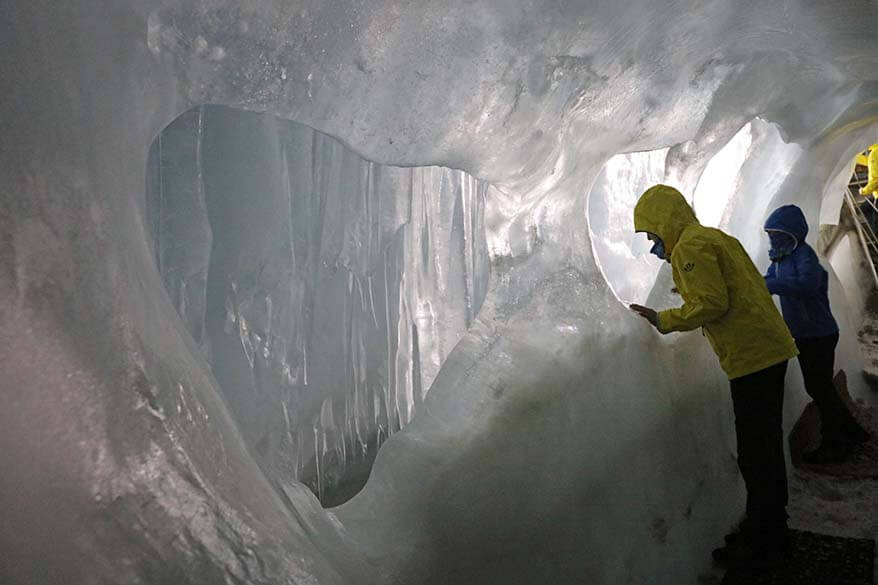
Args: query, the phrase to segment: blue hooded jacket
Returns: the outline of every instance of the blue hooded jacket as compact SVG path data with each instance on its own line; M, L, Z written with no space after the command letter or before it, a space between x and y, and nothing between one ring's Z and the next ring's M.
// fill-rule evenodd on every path
M838 327L831 311L828 296L828 275L821 265L815 252L805 241L808 230L808 225L800 208L794 205L785 205L773 211L764 224L765 230L782 231L794 237L798 243L791 253L771 263L765 278L769 293L779 295L784 319L794 338L803 339L832 335L838 332Z

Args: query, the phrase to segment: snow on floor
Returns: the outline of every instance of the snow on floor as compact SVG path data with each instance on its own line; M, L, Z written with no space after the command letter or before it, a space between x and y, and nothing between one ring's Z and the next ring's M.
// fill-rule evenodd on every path
M837 536L878 539L878 479L828 476L808 469L793 468L789 477L790 502L788 508L791 527ZM878 375L878 315L872 314L866 316L864 328L858 333L865 361L864 374L871 379L878 380L878 376L872 376L873 372ZM873 435L871 450L878 434L874 408L869 410L860 410L857 417ZM878 562L876 563L872 580L878 579ZM864 405L860 402L859 407L864 409Z
M790 502L788 509L791 527L832 535L873 539L878 538L878 479L858 479L823 476L808 470L795 469L790 476Z

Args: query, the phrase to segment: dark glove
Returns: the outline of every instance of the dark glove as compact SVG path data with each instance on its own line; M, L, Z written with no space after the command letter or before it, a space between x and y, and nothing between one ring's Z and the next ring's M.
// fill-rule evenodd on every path
M659 328L658 317L658 313L653 309L641 305L635 304L631 304L629 307L630 309L648 321L658 330Z

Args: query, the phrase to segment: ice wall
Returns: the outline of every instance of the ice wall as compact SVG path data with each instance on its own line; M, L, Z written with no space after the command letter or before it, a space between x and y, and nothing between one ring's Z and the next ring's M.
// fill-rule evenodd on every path
M488 185L460 171L438 168L393 168L366 161L336 141L299 124L269 116L216 107L201 107L182 115L157 138L151 150L147 208L158 267L172 302L204 352L249 447L269 476L280 482L305 481L327 506L351 496L365 481L375 453L385 439L408 423L425 397L442 362L472 322L484 299L490 272L483 217Z
M712 157L755 116L774 126L781 143L755 139L736 179L737 191L726 210L728 225L759 259L759 225L768 206L796 200L814 222L832 180L876 131L875 6L860 2L502 2L302 2L219 0L172 2L14 0L0 4L3 133L0 139L0 410L3 582L134 583L683 583L695 581L710 548L737 514L741 492L734 466L726 383L698 335L659 338L619 303L597 265L601 250L589 232L589 196L605 162L617 154L666 149L665 177L691 194ZM494 256L491 285L478 316L446 358L415 418L381 448L366 489L342 507L326 513L300 484L273 482L239 412L221 392L201 343L213 325L179 317L180 298L197 307L180 280L202 275L207 230L192 231L185 249L162 248L157 262L144 193L150 144L178 115L206 103L279 114L336 138L366 160L398 165L439 165L463 170L498 187L485 205L486 244ZM265 303L247 284L248 306L231 303L240 340L240 314L263 340ZM210 208L191 204L188 212L209 215L212 249L239 235L216 229ZM222 256L244 276L252 269L234 247ZM199 201L194 176L179 175L179 188ZM261 178L273 198L284 194L272 175ZM160 272L161 262L187 267L183 272ZM282 168L276 145L262 152ZM784 140L802 151L789 160ZM263 245L256 233L243 247Z

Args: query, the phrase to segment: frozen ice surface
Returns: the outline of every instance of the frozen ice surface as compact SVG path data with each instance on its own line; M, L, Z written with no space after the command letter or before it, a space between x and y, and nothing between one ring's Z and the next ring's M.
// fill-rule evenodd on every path
M875 141L878 49L876 8L864 2L534 2L371 2L11 0L0 4L0 120L0 492L3 583L483 584L487 583L694 583L712 547L740 511L742 491L735 467L727 382L698 334L660 337L628 312L619 299L671 303L668 273L645 259L646 247L621 224L638 189L653 179L677 183L702 213L740 239L761 267L767 260L760 222L774 205L797 201L813 226L838 208L838 183L856 152ZM336 461L406 422L380 449L365 489L341 507L326 511L300 480L321 462ZM844 332L839 361L852 372L860 368L852 335L856 317L836 279L830 292ZM790 367L788 416L804 401L797 366Z
M459 171L435 167L399 168L367 162L339 143L304 126L278 118L219 107L203 107L184 114L158 137L151 152L147 206L157 263L172 302L206 356L249 448L266 471L280 482L304 480L329 504L361 485L343 485L350 464L360 469L360 484L379 445L413 418L443 361L474 319L485 297L490 271L483 216L488 184Z

